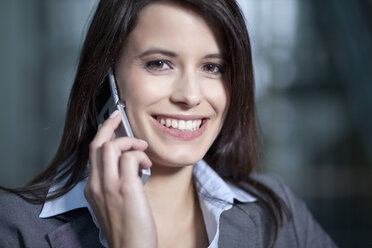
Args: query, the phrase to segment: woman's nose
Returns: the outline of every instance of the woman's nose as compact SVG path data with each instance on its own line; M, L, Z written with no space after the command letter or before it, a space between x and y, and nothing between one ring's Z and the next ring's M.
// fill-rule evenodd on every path
M175 86L170 97L170 100L174 103L182 105L185 107L190 108L196 106L200 104L202 100L202 95L200 87L200 81L194 73L183 73L177 80L177 82L175 82Z

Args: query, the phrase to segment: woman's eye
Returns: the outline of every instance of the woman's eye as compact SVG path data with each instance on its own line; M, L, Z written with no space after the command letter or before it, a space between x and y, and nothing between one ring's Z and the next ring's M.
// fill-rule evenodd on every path
M146 63L146 69L151 70L158 71L162 71L171 68L168 62L163 60L153 60L155 61L150 61Z
M210 63L211 64L207 64L203 65L202 70L206 72L211 74L215 74L218 75L223 73L224 71L222 65L221 65Z

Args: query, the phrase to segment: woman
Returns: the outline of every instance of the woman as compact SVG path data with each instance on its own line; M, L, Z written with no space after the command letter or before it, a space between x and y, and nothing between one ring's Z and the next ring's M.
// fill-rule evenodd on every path
M255 124L252 63L249 39L242 15L234 0L202 1L157 1L143 0L121 1L107 0L99 3L84 44L76 77L71 93L64 133L60 147L49 168L25 187L7 191L15 193L1 195L0 247L148 247L333 247L333 243L313 219L302 202L297 199L280 180L270 177L251 175L255 168L257 139ZM114 72L121 100L126 103L126 112L136 138L116 137L114 133L121 120L121 113L116 111L99 127L96 121L96 99L111 68ZM151 169L152 174L144 186L138 174L139 167Z

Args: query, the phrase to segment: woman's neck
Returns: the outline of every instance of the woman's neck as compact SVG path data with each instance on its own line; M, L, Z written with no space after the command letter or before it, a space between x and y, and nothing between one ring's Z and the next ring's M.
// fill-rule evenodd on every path
M153 215L157 229L158 235L158 247L208 247L208 239L197 195L192 178L192 174L193 166L188 166L180 168L158 167L152 166L152 175L145 185L145 190Z
M194 204L196 195L193 184L192 175L193 166L179 167L172 167L158 166L154 165L151 170L152 174L145 185L145 192L149 201L154 217L159 218L171 219L175 217L179 218L183 215L187 215Z

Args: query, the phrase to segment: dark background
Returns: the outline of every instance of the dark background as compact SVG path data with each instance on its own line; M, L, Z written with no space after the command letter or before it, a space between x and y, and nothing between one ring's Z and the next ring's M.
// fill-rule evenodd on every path
M247 20L247 26L252 38L256 79L257 107L262 137L261 171L280 175L307 204L314 215L340 247L372 247L372 20L372 0L239 0ZM25 183L46 167L56 151L62 132L68 96L74 77L80 49L96 0L0 0L0 156L2 160L0 167L0 185L13 187Z

